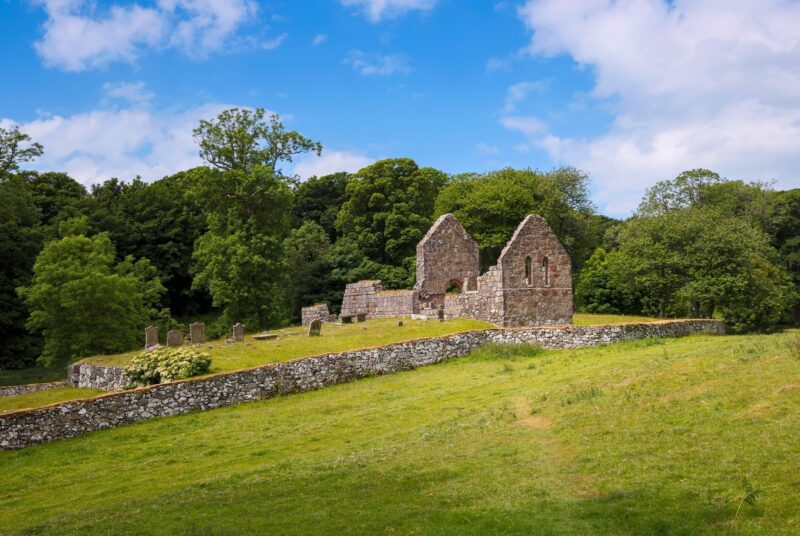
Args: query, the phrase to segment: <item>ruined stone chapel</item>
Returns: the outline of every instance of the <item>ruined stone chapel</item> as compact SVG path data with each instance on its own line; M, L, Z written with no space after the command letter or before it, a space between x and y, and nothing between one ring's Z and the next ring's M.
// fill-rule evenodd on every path
M361 281L346 285L340 316L343 320L366 314L368 318L408 316L419 318L451 319L464 317L487 321L503 327L571 324L573 311L570 256L544 219L537 215L529 215L519 225L499 256L497 263L480 275L478 245L452 214L445 214L436 221L416 248L416 284L413 290L384 290L379 280ZM313 307L302 310L304 324L313 311Z

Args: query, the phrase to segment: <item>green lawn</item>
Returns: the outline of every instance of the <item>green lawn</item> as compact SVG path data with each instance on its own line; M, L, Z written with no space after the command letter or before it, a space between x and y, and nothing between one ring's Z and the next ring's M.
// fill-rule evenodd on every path
M256 367L261 365L331 352L338 352L362 348L379 346L402 341L496 327L490 323L468 319L449 320L444 322L404 319L402 328L397 325L399 319L376 319L361 323L340 325L325 323L320 337L307 337L307 328L297 326L273 331L280 337L271 341L256 341L248 334L243 344L228 345L219 340L209 342L201 347L212 356L211 374ZM575 325L619 324L633 322L649 322L657 319L634 316L576 314L574 321ZM125 366L140 351L116 355L91 357L82 361L95 364Z
M96 389L64 387L61 387L42 391L32 392L14 396L0 397L0 413L21 409L40 407L59 402L83 398L89 398L104 392Z
M788 356L787 343L797 333L763 336L691 337L669 340L643 340L592 349L533 352L482 350L465 359L306 393L206 412L154 420L0 455L0 533L19 534L618 534L797 534L800 529L800 472L797 465L800 440L800 360Z
M340 325L324 323L319 337L308 337L306 328L299 326L271 331L279 335L278 339L266 341L256 341L249 333L243 343L227 344L222 340L211 341L199 346L212 357L211 374L251 368L271 363L322 354L385 345L391 343L421 338L438 336L473 330L486 329L494 326L488 323L469 319L450 320L445 322L403 319L403 326L398 326L398 319L374 319L366 322ZM95 364L125 366L141 350L118 355L90 357L82 361Z

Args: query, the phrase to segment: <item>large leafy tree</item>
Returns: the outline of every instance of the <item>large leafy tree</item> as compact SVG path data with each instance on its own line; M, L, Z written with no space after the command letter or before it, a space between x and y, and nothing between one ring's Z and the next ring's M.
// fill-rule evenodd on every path
M337 217L336 228L341 234L356 244L372 261L387 267L384 271L389 277L385 284L393 286L407 286L413 279L412 268L416 245L433 222L434 204L437 195L448 179L446 174L432 168L421 168L410 158L382 160L361 170L352 177L346 188L346 199Z
M210 164L222 170L246 172L251 172L257 167L263 167L275 170L280 162L291 162L295 155L311 151L319 154L322 149L321 143L312 141L295 131L286 131L277 113L268 116L263 108L251 109L232 108L223 111L213 120L201 120L199 126L192 132L200 148L200 156Z
M40 143L32 142L30 136L20 131L18 126L14 126L10 130L0 127L0 173L8 173L18 170L20 164L34 160L43 154L43 147Z
M800 188L783 192L777 192L774 197L774 243L781 255L784 264L792 276L797 296L792 308L792 315L795 325L800 325Z
M40 213L35 204L32 192L22 178L10 174L0 181L0 342L0 368L20 368L32 364L41 349L41 338L28 333L25 324L29 313L27 307L17 294L16 288L29 283L34 262L42 246L43 235L40 225Z
M529 214L539 214L545 219L570 253L575 267L579 268L594 250L598 239L591 226L594 209L589 199L587 174L573 168L560 168L547 173L528 169L518 170L508 168L484 174L460 176L442 190L436 202L436 214L453 213L476 240L481 248L481 262L483 270L493 264L518 225Z
M156 313L155 306L163 287L155 276L155 270L145 258L135 262L132 257L115 266L115 251L109 236L105 233L89 237L84 234L89 228L84 221L71 220L62 226L62 232L73 233L48 243L37 257L30 285L19 290L31 312L27 325L32 331L43 334L45 342L40 360L48 366L74 358L99 353L110 353L128 350L137 345L142 330Z

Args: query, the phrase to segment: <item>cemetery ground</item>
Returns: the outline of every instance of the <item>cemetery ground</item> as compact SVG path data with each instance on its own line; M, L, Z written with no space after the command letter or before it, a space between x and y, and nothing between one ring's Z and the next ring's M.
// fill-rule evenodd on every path
M297 326L273 331L279 336L274 340L256 342L249 333L243 343L227 344L222 340L209 341L198 346L203 351L208 353L212 359L210 374L246 369L272 363L331 352L338 352L382 345L427 337L433 337L473 330L495 327L487 322L467 319L450 320L445 322L403 319L403 326L398 326L398 319L371 319L366 322L340 325L325 322L320 337L307 337L307 327ZM103 392L98 390L65 387L46 391L29 393L8 397L0 397L0 412L39 407L54 403L90 397ZM37 369L18 371L0 371L0 386L62 379L66 376L62 366L55 376L46 369ZM655 319L643 317L612 315L575 315L575 325L589 325L649 321ZM94 357L82 360L97 365L126 366L141 350L122 354ZM37 378L27 382L18 378Z
M642 340L586 349L542 351L534 347L485 347L462 359L296 395L174 417L157 419L0 455L0 534L673 534L797 534L800 530L800 474L797 455L800 438L800 359L794 354L798 331L777 334Z

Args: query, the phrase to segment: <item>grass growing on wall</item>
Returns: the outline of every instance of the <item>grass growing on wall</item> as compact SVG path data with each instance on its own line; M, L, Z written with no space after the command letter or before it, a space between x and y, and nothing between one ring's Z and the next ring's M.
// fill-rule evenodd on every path
M800 523L800 474L797 470L797 447L800 441L800 361L789 355L791 333L765 336L696 336L667 340L651 339L580 350L478 351L468 358L293 396L137 424L0 455L0 533L73 534L604 534L797 534Z

